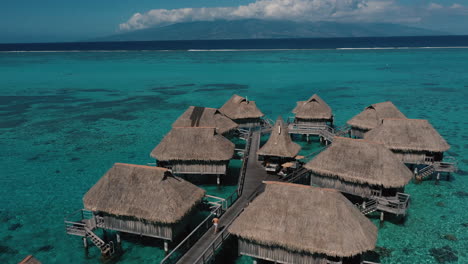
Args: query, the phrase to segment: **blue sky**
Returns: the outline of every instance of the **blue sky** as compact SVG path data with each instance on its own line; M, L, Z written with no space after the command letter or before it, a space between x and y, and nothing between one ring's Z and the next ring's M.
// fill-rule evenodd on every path
M441 0L437 1L415 0L256 0L97 0L3 0L0 4L0 42L32 42L55 41L74 41L115 34L119 32L128 31L180 22L205 20L254 18L259 19L281 19L303 21L377 22L386 22L421 27L459 34L468 34L468 0Z

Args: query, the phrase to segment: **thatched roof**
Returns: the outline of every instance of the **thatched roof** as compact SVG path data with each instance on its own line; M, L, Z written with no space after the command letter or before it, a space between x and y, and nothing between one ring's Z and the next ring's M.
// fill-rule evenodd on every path
M180 128L176 127L171 130L153 150L150 155L154 158L161 161L180 160L211 161L223 161L230 160L234 154L235 145L225 137L216 133L214 128Z
M293 158L297 155L301 148L299 145L293 142L289 133L287 125L284 124L283 118L279 116L271 132L270 137L266 143L260 149L257 153L258 155L262 155L280 157Z
M397 156L382 144L360 139L354 139L339 137L335 137L332 145L318 155L312 160L305 165L306 168L319 175L338 178L345 181L354 183L376 185L383 186L387 188L393 188L405 186L412 178L413 174Z
M223 134L237 128L238 126L236 123L224 115L220 113L216 108L210 108L191 106L173 123L172 127L215 127L218 134Z
M37 260L34 256L30 255L29 255L26 257L20 262L17 264L41 264L41 262Z
M356 255L366 251L374 249L377 237L377 228L349 201L338 191L288 183L266 182L266 190L256 198L233 223L229 229L229 232L241 238L263 245L282 247L292 251L323 254L330 256L347 257Z
M114 215L132 217L160 223L172 224L181 220L195 206L199 203L205 194L204 190L180 178L173 176L167 169L156 167L117 163L86 193L83 199L85 208L92 211L99 211Z
M245 98L235 94L218 110L222 113L228 117L235 120L236 119L259 118L265 116L257 107L255 101L249 101Z
M353 127L366 130L370 130L378 126L384 118L406 118L404 114L402 114L392 102L389 101L375 104L373 104L367 107L360 113L355 116L346 123Z
M365 134L364 138L370 140L383 143L387 147L393 150L396 150L404 152L421 151L440 152L447 151L450 147L446 141L442 137L427 120L417 119L384 119L381 125L370 131Z
M332 119L332 110L327 103L316 94L315 94L306 101L298 101L296 107L291 111L295 114L296 118L306 119L323 120L327 120Z

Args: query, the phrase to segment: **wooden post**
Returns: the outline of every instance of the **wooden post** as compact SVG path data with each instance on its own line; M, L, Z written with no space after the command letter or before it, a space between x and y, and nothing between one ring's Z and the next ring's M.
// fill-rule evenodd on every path
M380 225L382 228L384 221L384 212L382 211L380 215Z
M438 172L436 178L435 185L439 185L440 177L440 172Z
M325 139L325 144L327 147L328 143L328 140Z
M221 175L217 174L217 185L220 185L220 176Z
M84 237L82 238L83 242L83 245L86 250L88 248L87 239L88 238Z
M169 249L168 241L164 241L164 249L165 253L168 253Z
M362 206L363 209L366 209L366 203L367 202L363 201Z
M120 233L117 232L116 236L117 244L120 245L121 244L121 240Z
M253 264L257 264L257 260L255 259L253 259Z
M451 173L449 173L451 172L447 173L447 181L450 181Z

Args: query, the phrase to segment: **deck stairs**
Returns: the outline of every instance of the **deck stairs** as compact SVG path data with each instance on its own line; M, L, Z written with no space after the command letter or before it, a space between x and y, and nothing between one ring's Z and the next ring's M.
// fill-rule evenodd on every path
M378 205L376 200L372 199L362 204L363 205L357 204L362 214L367 215L373 212L377 211L377 209Z
M85 227L86 237L90 238L94 245L100 249L102 254L105 255L111 255L114 253L114 249L113 242L106 243L98 236L91 230L89 228Z
M420 181L430 176L436 172L435 168L433 164L431 164L418 171L418 173L416 175L416 179Z
M66 234L74 235L88 238L92 241L95 246L99 248L102 254L109 256L113 254L115 250L114 245L112 241L108 243L104 241L97 235L92 231L98 227L97 218L89 211L83 209L73 212L69 217L75 217L79 215L81 219L77 221L71 221L66 219L65 222Z
M418 171L416 175L416 179L418 180L422 180L434 174L435 173L448 173L455 172L458 170L457 161L455 158L449 156L444 158L444 161L435 161L430 158L425 159L425 163L427 166Z
M292 183L296 182L297 181L304 176L310 172L304 167L300 167L294 171L286 176L281 180L286 181Z

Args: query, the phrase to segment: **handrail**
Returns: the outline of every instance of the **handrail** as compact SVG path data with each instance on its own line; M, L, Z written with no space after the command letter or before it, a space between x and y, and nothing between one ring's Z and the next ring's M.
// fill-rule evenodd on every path
M300 177L309 171L304 167L300 167L289 175L287 177L285 180L288 180L286 181L292 183L294 182Z
M215 255L215 251L218 247L219 246L215 246L216 242L221 236L221 243L218 244L221 245L224 240L230 236L230 233L228 232L228 228L237 218L243 211L245 209L241 209L237 216L232 219L228 224L226 224L222 231L214 238L212 242L194 262L194 264L203 263L205 263L205 261L208 261L211 257ZM207 256L210 258L205 258L207 252L213 250L213 254L209 254L212 256ZM226 238L222 236L226 233L228 233L227 234ZM199 262L202 260L204 262Z
M249 160L249 154L251 146L252 137L253 133L251 129L249 129L246 143L245 150L242 161L242 164L238 181L238 187L237 192L239 196L242 195L243 187L247 170L247 164Z
M79 209L70 213L64 217L64 220L67 221L72 221L67 219L69 219L77 216L81 216L81 218L80 220L86 219L90 219L94 216L92 212L93 211L91 211L84 209Z
M229 197L225 199L216 196L208 195L204 195L207 197L220 200L221 201L221 205L220 205L213 210L211 212L192 232L188 235L160 262L161 264L166 263L178 249L181 248L184 243L191 237L205 224L210 220L213 215L217 216L217 217L221 216L224 212L226 210L239 198L237 191L234 191ZM172 262L167 262L168 263L176 263L178 259L179 259L185 254L181 254ZM203 235L209 228L202 233Z
M220 206L215 209L211 211L209 215L188 235L160 262L160 264L169 263L170 259L175 253L178 249L182 247L186 241L187 241L194 235L206 224L211 220L213 216L219 216L219 213L223 210L220 210L222 206ZM179 258L183 256L183 254L178 255L180 256L176 256L176 260L172 263L175 263ZM201 233L204 234L208 229Z

